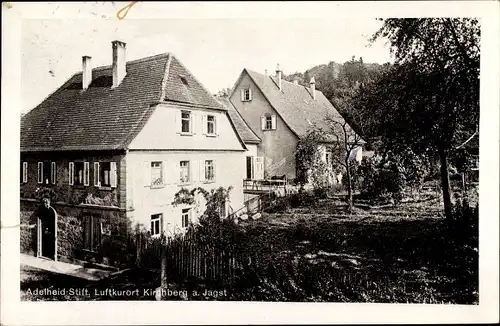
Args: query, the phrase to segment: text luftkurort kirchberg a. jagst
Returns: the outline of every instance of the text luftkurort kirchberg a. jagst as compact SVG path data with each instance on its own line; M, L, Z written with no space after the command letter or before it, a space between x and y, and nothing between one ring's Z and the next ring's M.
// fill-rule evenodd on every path
M87 288L65 288L61 289L39 288L27 289L26 294L34 296L60 296L97 297L128 297L132 298L137 297L155 297L161 295L161 297L182 297L180 298L204 296L205 297L223 297L227 296L227 290L210 290L206 289L202 291L192 290L193 291L181 290L175 290L166 288L144 289L119 289L107 288L103 289Z

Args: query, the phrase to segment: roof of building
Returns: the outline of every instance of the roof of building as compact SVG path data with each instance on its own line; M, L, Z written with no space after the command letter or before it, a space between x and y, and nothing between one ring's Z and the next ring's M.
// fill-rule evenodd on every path
M252 130L244 120L228 98L222 97L217 97L218 101L227 108L229 116L235 126L237 131L245 143L251 143L256 144L261 142L261 140Z
M126 75L118 87L112 89L112 66L105 66L92 69L92 81L88 89L82 91L82 72L76 73L59 88L36 107L21 118L21 151L84 150L104 150L125 149L128 145L141 130L153 112L157 103L184 103L195 106L226 110L182 64L173 54L166 53L141 59L126 62Z
M244 69L260 90L271 105L277 112L290 129L299 137L304 137L308 132L314 128L319 128L332 134L341 135L340 125L329 123L326 118L328 117L342 125L346 121L328 100L321 91L315 89L316 99L313 99L311 89L282 79L281 84L281 91L278 86L278 81L276 77L258 73L247 69ZM330 135L325 141L333 141L336 139ZM332 124L335 127L332 133Z

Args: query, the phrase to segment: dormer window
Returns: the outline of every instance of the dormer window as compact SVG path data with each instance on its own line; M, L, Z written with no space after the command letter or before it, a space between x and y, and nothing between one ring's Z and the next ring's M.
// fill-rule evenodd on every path
M181 75L179 75L181 81L185 86L189 86L187 79L183 76Z
M252 92L250 88L246 88L241 90L241 101L251 101L252 99Z

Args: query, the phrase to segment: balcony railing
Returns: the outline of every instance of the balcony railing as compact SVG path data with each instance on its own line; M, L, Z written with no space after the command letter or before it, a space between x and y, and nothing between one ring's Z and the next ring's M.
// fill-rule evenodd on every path
M282 191L286 193L289 184L287 179L265 179L259 180L247 179L243 179L243 190L249 191L264 192L269 192Z

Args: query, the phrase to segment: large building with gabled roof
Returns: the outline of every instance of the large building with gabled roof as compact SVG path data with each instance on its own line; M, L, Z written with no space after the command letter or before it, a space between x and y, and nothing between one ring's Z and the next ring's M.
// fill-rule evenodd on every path
M119 254L112 244L125 237L126 231L138 225L154 236L182 231L189 223L197 220L204 210L204 199L200 196L193 205L172 206L174 195L182 188L192 189L198 187L208 190L220 187L232 187L229 200L223 208L226 214L243 206L242 181L244 177L246 145L237 129L245 125L230 118L234 114L218 101L173 54L167 53L126 62L126 43L115 40L112 44L112 65L92 68L90 56L82 57L82 71L76 73L37 106L21 118L21 167L20 182L21 204L21 251L56 260L92 260L113 264ZM42 198L50 198L50 208L39 204Z

